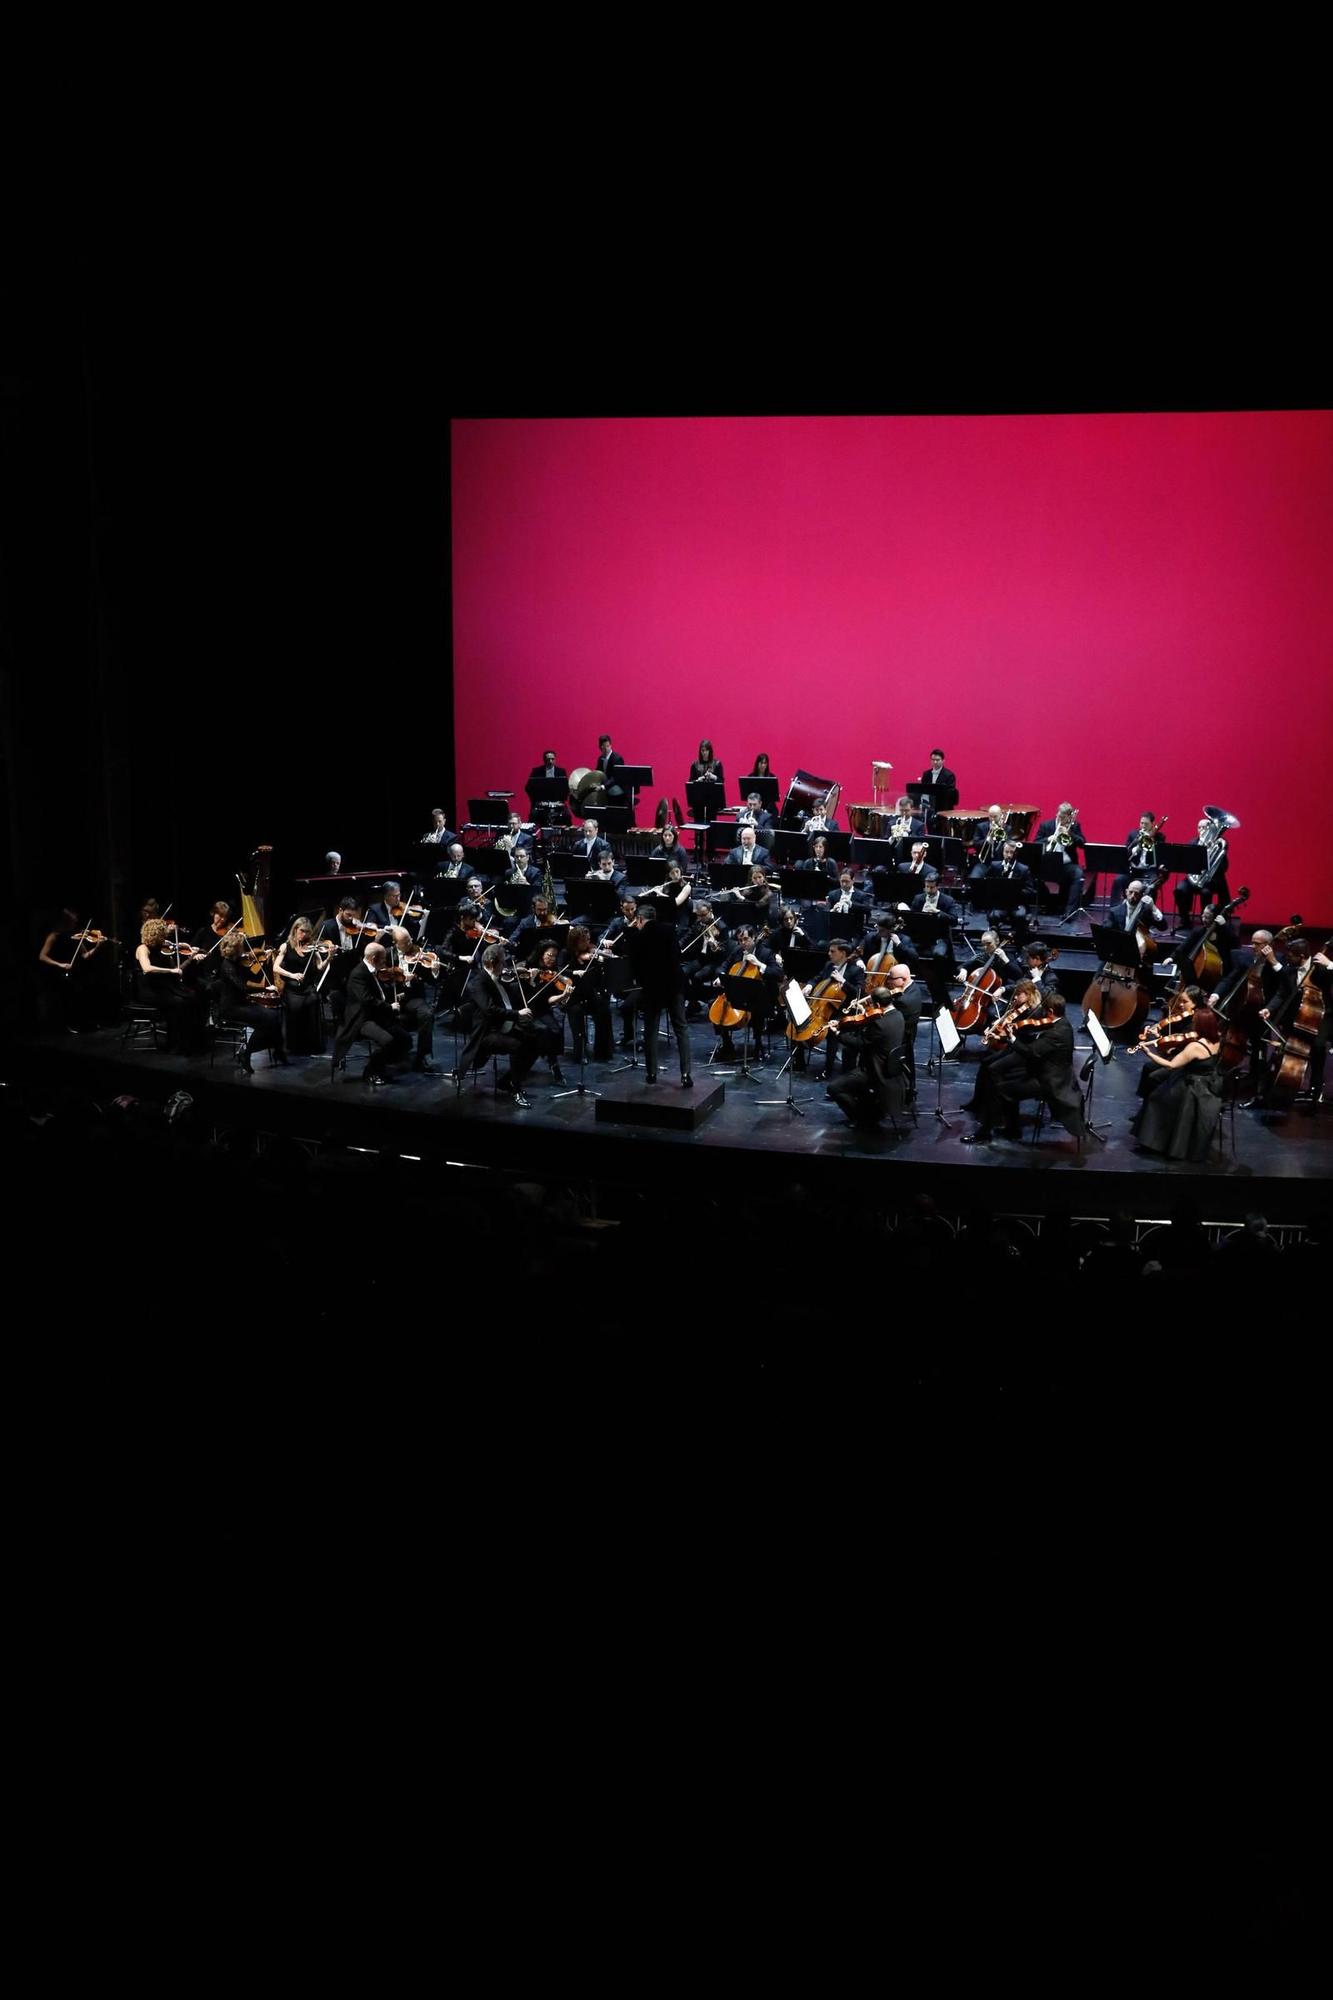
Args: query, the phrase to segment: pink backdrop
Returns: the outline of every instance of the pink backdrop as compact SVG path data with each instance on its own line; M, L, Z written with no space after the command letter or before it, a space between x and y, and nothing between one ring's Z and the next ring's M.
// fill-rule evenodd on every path
M1333 899L1321 802L1333 745L1333 415L1284 413L853 419L586 419L458 421L453 428L453 575L458 797L521 781L549 743L567 768L593 763L603 729L626 758L655 766L653 794L680 794L700 736L711 736L731 784L766 749L784 786L796 765L841 781L844 801L869 798L871 757L888 758L903 779L919 777L936 742L960 777L961 803L1074 801L1090 840L1120 840L1143 808L1170 813L1169 836L1189 838L1203 803L1222 803L1244 821L1232 840L1231 883L1255 892L1247 917L1327 914Z

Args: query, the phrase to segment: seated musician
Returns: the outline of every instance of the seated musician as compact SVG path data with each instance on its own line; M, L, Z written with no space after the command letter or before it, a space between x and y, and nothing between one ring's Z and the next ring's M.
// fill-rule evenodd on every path
M444 809L437 806L431 809L431 828L422 838L422 844L437 845L446 849L455 841L457 836L449 829Z
M353 966L364 948L366 936L362 923L360 905L355 897L349 895L340 899L335 916L325 920L319 929L318 942L332 943L336 948L333 962L321 989L329 1000L331 1014L335 1021L340 1020L344 1009L347 983Z
M593 1029L593 1046L588 1059L609 1062L613 1052L613 1030L610 1000L597 971L602 961L595 952L590 932L582 925L571 926L568 940L567 967L573 978L574 992L565 1009L570 1027L574 1060L582 1063L585 1057L589 1021Z
M835 812L829 812L821 800L804 818L801 830L808 835L839 830L839 823Z
M611 855L611 845L599 834L599 823L595 817L588 817L584 822L570 852L585 862L585 872L591 873L603 855Z
M446 879L459 879L467 874L469 866L463 844L455 837L448 846L443 857L438 871L440 876Z
M969 875L969 883L974 886L971 900L974 908L983 907L975 890L985 878L988 867L1001 859L1007 838L1007 816L1000 805L992 803L985 820L974 824L969 835L974 859Z
M1040 994L1058 990L1057 977L1053 967L1051 951L1046 946L1038 942L1029 942L1022 954L1023 964L1021 976L1037 986Z
M930 754L929 768L922 772L921 784L929 789L923 798L932 814L950 810L957 806L959 793L955 773L946 767L942 750L935 748Z
M727 853L726 860L729 866L767 866L770 861L769 851L758 844L754 826L746 824L740 828L737 844Z
M1165 930L1167 922L1166 916L1157 907L1142 881L1133 880L1128 883L1124 899L1111 905L1107 915L1107 925L1126 931L1137 938L1140 961L1150 956L1148 948L1151 932Z
M937 879L938 872L930 862L928 843L923 839L913 843L910 860L899 864L898 875L916 880L919 887L924 887L925 881Z
M810 940L799 922L799 912L793 905L783 905L780 911L777 930L770 935L770 942L778 965L783 965L783 954L792 949L806 950L813 948Z
M825 875L833 881L837 881L838 871L836 863L828 854L827 843L822 835L816 835L812 841L810 854L795 864L799 871L812 871Z
M896 912L878 918L865 939L865 955L877 955L887 952L896 960L914 967L917 961L917 953L910 938L898 928L899 919Z
M750 870L749 880L738 888L715 891L715 902L740 902L758 930L763 930L767 925L778 900L763 866L756 864Z
M653 886L650 892L664 908L668 909L678 924L688 918L692 892L690 884L685 879L681 862L672 859L668 862L666 883Z
M617 867L609 847L607 847L590 870L586 879L608 883L618 892L625 882L626 878L624 871Z
M197 952L212 952L233 926L231 906L226 900L220 900L211 905L207 921L196 929L189 941Z
M520 814L516 812L510 812L504 831L498 837L495 844L500 850L508 852L517 847L525 849L531 854L534 844L534 834L530 829L526 828Z
M721 785L724 780L724 772L722 763L716 759L712 742L704 738L700 743L696 760L690 765L689 782L712 782Z
M864 988L865 972L855 955L851 944L843 938L831 938L828 947L829 957L817 980L809 983L803 989L807 999L813 995L817 986L829 982L840 988L848 1000L859 996ZM825 1038L826 1055L824 1077L830 1076L836 1064L839 1043ZM798 1070L805 1066L799 1058L803 1053L802 1045L797 1044L794 1065Z
M520 959L526 957L535 932L551 928L559 919L552 910L545 895L540 893L533 896L530 912L514 923L508 934Z
M428 951L404 929L398 928L391 932L390 939L406 977L398 992L400 1022L415 1038L415 1051L412 1067L417 1072L435 1073L436 1067L433 1058L433 1032L439 999L440 967L437 955Z
M879 989L881 997L885 998L901 1013L904 1023L903 1047L908 1096L915 1096L916 1076L914 1049L918 1026L928 998L926 988L915 979L911 965L900 958L889 971L886 985Z
M953 898L940 890L938 875L929 875L919 893L912 898L911 909L913 913L946 917L951 926L961 922L961 911ZM947 930L927 948L917 946L924 956L947 965L951 973L954 967L954 953L951 932Z
M534 1029L531 1011L522 996L511 991L501 978L504 962L504 949L497 944L487 946L469 977L464 999L471 1028L451 1080L460 1086L469 1072L493 1055L508 1055L509 1069L499 1080L499 1088L524 1109L529 1102L521 1086L542 1051L541 1038Z
M893 842L892 859L895 866L909 861L912 843L925 839L927 831L926 821L909 794L904 793L897 800L892 818L887 825L884 837Z
M965 987L974 983L986 966L1000 977L1001 987L993 990L995 1006L988 1011L981 1025L988 1025L1003 1009L1003 992L1014 985L1017 980L1026 976L1026 967L1012 943L1007 947L1002 944L998 931L988 930L981 935L980 954L975 964L959 969L958 976Z
M531 973L520 970L518 986L531 1012L533 1032L536 1038L537 1058L549 1061L552 1078L557 1086L563 1086L565 1079L560 1063L563 1047L566 1010L576 988L561 976L567 963L567 953L553 942L543 948Z
M772 974L776 970L772 952L767 943L758 940L754 928L747 923L737 927L734 944L717 962L718 968L713 981L715 992L722 992L725 977L741 977L745 966L757 966L762 974ZM751 1041L757 1044L767 1014L769 996L766 979L761 977L748 982L754 989L753 1005L746 1008L751 1015ZM737 1056L730 1029L714 1026L719 1039L719 1052L725 1061L735 1061ZM761 1059L756 1051L751 1060Z
M826 902L832 916L850 916L854 913L868 913L871 907L871 898L868 889L858 884L851 869L844 868L839 874L837 887L829 891Z
M381 898L369 906L365 919L378 930L386 931L397 926L406 927L414 938L418 935L422 918L408 918L400 883L394 879L384 882Z
M713 999L719 964L729 948L723 934L720 921L715 921L711 905L704 903L698 906L681 947L681 965L685 986L688 1020L700 1018L704 1001Z
M750 792L737 816L739 823L753 825L757 834L771 831L775 825L774 817L763 805L761 795L757 792Z
M544 751L542 764L533 767L526 782L530 785L543 780L565 780L568 776L566 769L558 764L555 751L549 749Z
M1037 890L1031 872L1019 857L1021 852L1020 844L1009 838L1000 843L999 858L973 867L969 877L972 906L977 909L988 909L988 886L993 883L1008 883L1015 886L1019 900L1010 910L1007 901L1001 913L1007 918L1012 916L1016 928L1025 933L1029 914L1036 906Z
M169 939L168 927L160 917L144 921L135 953L135 987L138 1000L162 1008L169 1052L190 1055L203 1048L206 997L197 987L185 983L182 973L187 962Z
M343 1021L335 1040L332 1065L334 1076L346 1073L346 1055L354 1040L362 1037L371 1043L371 1055L361 1079L374 1089L387 1082L386 1065L391 1060L406 1060L411 1048L411 1038L391 1004L391 995L378 977L389 965L389 953L383 944L371 941L350 974Z
M1178 929L1183 929L1188 922L1194 895L1199 894L1202 912L1230 900L1226 871L1228 854L1228 844L1221 827L1211 816L1206 814L1197 823L1197 837L1205 851L1204 865L1199 872L1186 876L1176 883L1173 893L1179 915Z
M1041 1095L1072 1137L1082 1131L1082 1102L1072 1078L1073 1030L1066 1017L1066 1002L1058 992L1041 997L1032 983L1020 981L1013 991L1008 1030L998 1024L995 1032L1002 1038L1007 1032L1013 1039L983 1056L978 1072L974 1098L966 1108L976 1110L980 1122L977 1131L962 1136L962 1144L990 1144L997 1123L1006 1139L1021 1138L1020 1103L1025 1096Z
M638 907L634 897L621 893L616 914L601 934L599 947L621 962L629 962L629 940L637 925ZM622 998L612 1003L617 1007L621 1022L620 1047L630 1049L634 1047L635 1003L633 999Z
M323 857L323 871L326 875L335 876L340 875L343 871L343 857L340 851L331 849L326 851Z
M1157 825L1153 813L1143 813L1138 828L1126 835L1127 865L1125 871L1115 877L1112 888L1112 902L1122 901L1131 878L1141 880L1149 893L1153 894L1165 878L1166 871L1160 859L1160 849Z
M282 1017L278 1006L262 1004L258 996L265 990L272 994L271 984L261 974L250 969L250 947L241 932L235 931L226 937L218 947L220 1012L224 1026L244 1028L244 1040L237 1053L237 1063L246 1074L253 1074L252 1056L268 1049L272 1062L285 1063L286 1058L282 1051Z
M827 1085L828 1096L838 1105L848 1123L860 1127L876 1127L886 1113L901 1114L906 1105L905 1021L897 1006L885 1005L882 1011L860 1024L836 1014L829 1024L826 1044L830 1051L828 1075L832 1068L832 1050L841 1047L844 1053L844 1075L834 1077Z
M690 868L688 851L676 826L669 822L662 827L659 839L651 851L650 858L680 862L683 874L689 876Z
M1304 989L1308 984L1318 990L1324 1002L1318 1025L1310 1042L1308 1070L1295 1102L1317 1105L1321 1102L1331 1018L1329 999L1333 981L1333 960L1323 951L1315 951L1308 939L1299 937L1288 940L1284 947L1287 961L1273 1001L1261 1011L1261 1017L1281 1035L1288 1036L1300 1009ZM1275 1051L1274 1068L1280 1070L1283 1053Z
M447 942L448 952L462 960L470 961L476 956L479 943L495 941L482 936L488 928L495 934L500 928L488 902L480 877L472 876L468 880L464 897L460 899L454 914L454 925Z
M1062 801L1054 818L1042 822L1037 829L1038 873L1042 881L1061 890L1064 898L1063 920L1067 921L1078 914L1083 905L1086 879L1079 857L1086 846L1084 834L1071 804Z

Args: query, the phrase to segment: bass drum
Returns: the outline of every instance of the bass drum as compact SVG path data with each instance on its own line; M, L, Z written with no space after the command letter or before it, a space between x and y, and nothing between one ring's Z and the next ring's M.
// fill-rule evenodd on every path
M797 771L792 779L780 816L780 824L784 829L799 830L808 816L823 803L827 795L835 789L835 781L823 779L803 771Z
M569 796L571 808L581 817L606 808L607 802L603 775L597 768L579 767L571 772L569 782Z
M880 839L887 837L885 830L891 822L889 814L879 807L866 803L849 804L847 810L849 827L853 835L868 838Z

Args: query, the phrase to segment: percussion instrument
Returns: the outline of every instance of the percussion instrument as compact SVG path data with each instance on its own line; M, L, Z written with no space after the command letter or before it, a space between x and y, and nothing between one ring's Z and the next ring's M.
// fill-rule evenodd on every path
M830 813L835 810L840 787L835 781L826 780L799 769L794 775L780 814L780 825L789 830L799 830L807 818L818 809Z
M849 804L847 809L848 823L852 833L861 837L879 839L888 837L886 830L892 819L891 812L880 806L868 803Z
M569 796L571 805L583 816L606 808L608 804L603 773L594 767L578 767L571 772L569 780Z

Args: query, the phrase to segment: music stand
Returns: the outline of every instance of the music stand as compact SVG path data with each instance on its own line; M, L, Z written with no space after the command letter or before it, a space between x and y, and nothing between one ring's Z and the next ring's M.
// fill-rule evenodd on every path
M932 1051L927 1064L927 1073L934 1072L936 1080L936 1104L933 1118L947 1129L952 1129L952 1122L945 1117L942 1108L943 1059L961 1045L961 1038L947 1006L941 1006L932 1016ZM937 1042L940 1050L938 1063L934 1051Z
M799 1030L810 1020L812 1011L796 978L791 977L781 997L790 1024ZM789 1056L778 1074L779 1080L784 1070L788 1077L787 1097L773 1100L755 1100L756 1108L765 1108L785 1105L789 1112L805 1118L806 1114L796 1100L794 1094L794 1059L798 1043L793 1042Z
M1094 1052L1088 1059L1080 1073L1080 1081L1087 1079L1087 1088L1083 1096L1083 1127L1102 1143L1107 1143L1102 1136L1103 1127L1109 1127L1110 1121L1103 1121L1100 1127L1092 1119L1095 1084L1100 1068L1113 1060L1114 1050L1097 1016L1085 1014L1084 1023L1088 1029Z
M831 876L819 869L801 869L783 866L779 871L779 887L783 902L789 904L811 903L822 906L830 889L836 885L836 875Z
M617 913L622 890L613 884L593 877L566 880L566 911L573 916L586 915L590 921L590 927L606 927Z
M511 793L505 792L467 800L469 819L474 825L485 825L506 826L509 818Z
M695 821L713 823L725 805L725 785L721 780L713 779L687 781L686 788L688 806Z
M949 965L948 957L937 957L933 948L938 940L948 941L952 927L952 920L942 912L909 911L902 919L901 928L911 939L921 967L921 976L929 988L932 975L937 983L948 983ZM932 995L942 1005L944 994L937 992Z
M592 1029L592 1021L587 1005L588 995L605 990L602 981L603 969L607 962L599 958L594 958L587 969L580 974L576 996L582 1004L583 1017L580 1044L579 1082L572 1088L555 1092L552 1102L571 1096L600 1098L602 1093L586 1085L587 1052L589 1035Z
M999 878L977 884L975 892L980 894L984 900L984 911L988 918L998 912L1017 922L1015 914L1022 897L1021 885L1011 880ZM1023 936L1014 940L1020 946L1025 943L1030 932L1030 925L1026 917L1021 925Z

